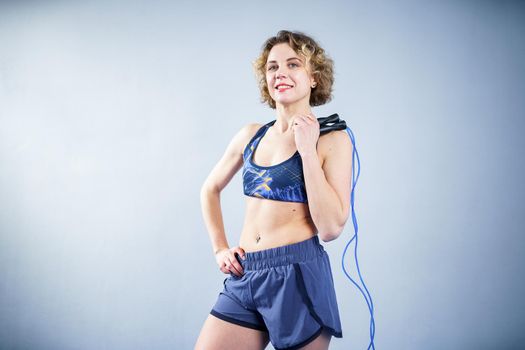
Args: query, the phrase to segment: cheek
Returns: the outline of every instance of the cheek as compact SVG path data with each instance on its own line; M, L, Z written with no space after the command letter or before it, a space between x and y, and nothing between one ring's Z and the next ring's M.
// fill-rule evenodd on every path
M266 81L268 92L272 95L274 92L273 86L274 84L272 80L267 79Z

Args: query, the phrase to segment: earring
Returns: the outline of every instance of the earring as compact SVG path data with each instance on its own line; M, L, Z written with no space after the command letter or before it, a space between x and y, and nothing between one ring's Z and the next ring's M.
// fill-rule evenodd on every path
M315 83L313 83L311 87L311 88L315 88L317 84Z

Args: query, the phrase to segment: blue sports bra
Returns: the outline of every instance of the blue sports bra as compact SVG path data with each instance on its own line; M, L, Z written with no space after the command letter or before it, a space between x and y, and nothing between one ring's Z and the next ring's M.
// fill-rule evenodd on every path
M278 164L271 166L260 166L254 163L253 159L253 155L260 141L270 126L271 126L277 121L273 120L260 128L252 138L244 150L243 156L244 162L242 174L244 191L244 195L281 201L307 203L307 198L303 172L302 160L298 150L288 159Z

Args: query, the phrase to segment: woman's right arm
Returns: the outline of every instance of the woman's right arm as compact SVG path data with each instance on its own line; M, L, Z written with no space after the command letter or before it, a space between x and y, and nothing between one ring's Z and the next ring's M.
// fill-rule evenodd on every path
M205 223L213 248L214 254L223 249L229 249L229 245L226 237L220 203L220 193L226 186L243 165L243 154L244 148L253 135L254 129L259 125L254 123L246 125L237 132L228 145L224 154L208 176L201 188L200 195L202 213Z

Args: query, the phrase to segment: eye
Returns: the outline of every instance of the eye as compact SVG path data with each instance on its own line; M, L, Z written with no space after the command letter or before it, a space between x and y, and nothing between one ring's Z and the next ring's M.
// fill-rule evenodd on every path
M298 67L299 65L295 63L290 63L289 66L294 66Z
M273 69L277 67L274 65L273 65L268 67L268 71L272 70Z

